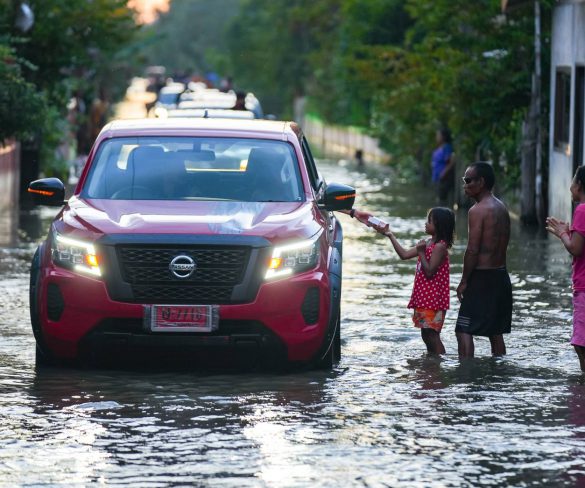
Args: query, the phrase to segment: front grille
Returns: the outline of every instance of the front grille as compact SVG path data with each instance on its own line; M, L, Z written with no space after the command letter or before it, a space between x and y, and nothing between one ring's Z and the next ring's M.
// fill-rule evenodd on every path
M123 280L130 284L136 303L229 303L234 286L242 282L250 254L250 248L243 246L143 246L126 245L117 247L117 254ZM193 274L186 278L179 278L170 271L169 266L172 260L179 255L189 256L196 262L196 268Z
M233 287L195 286L185 283L186 284L175 286L153 285L133 285L133 292L136 301L144 303L176 303L187 304L191 303L204 304L216 304L229 302Z

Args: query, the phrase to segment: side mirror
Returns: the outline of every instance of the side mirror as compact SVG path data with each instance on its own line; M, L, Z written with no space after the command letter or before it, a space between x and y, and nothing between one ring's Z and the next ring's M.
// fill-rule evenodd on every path
M320 206L329 211L344 210L350 210L353 206L356 194L356 190L352 187L346 185L335 183L331 183L327 185L324 193L323 200Z
M31 182L28 187L28 192L33 195L33 200L36 205L61 206L65 203L64 201L65 191L64 184L57 178L44 178Z

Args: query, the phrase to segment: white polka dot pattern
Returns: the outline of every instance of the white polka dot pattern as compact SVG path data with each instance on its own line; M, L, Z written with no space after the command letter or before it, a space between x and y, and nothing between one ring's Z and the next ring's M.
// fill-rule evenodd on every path
M420 263L420 256L418 259L413 290L408 308L426 308L434 310L445 310L449 309L449 257L448 254L439 267L435 275L430 279L426 277ZM425 249L425 257L429 261L436 243L433 243Z

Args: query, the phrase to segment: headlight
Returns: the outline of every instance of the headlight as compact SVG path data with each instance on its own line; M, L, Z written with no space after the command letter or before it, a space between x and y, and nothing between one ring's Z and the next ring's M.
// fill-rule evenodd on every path
M275 247L272 254L265 277L266 280L272 279L289 275L307 270L315 267L318 261L320 253L319 240L319 235L310 239L282 246Z
M101 272L99 266L99 260L94 247L92 243L81 241L60 235L54 231L51 249L52 253L52 259L55 264L62 267L93 276L101 276Z

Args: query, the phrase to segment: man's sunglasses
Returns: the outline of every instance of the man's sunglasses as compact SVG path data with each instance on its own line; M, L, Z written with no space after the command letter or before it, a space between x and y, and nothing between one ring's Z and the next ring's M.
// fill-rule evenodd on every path
M471 182L480 179L477 177L462 177L462 181L466 184L470 184Z

